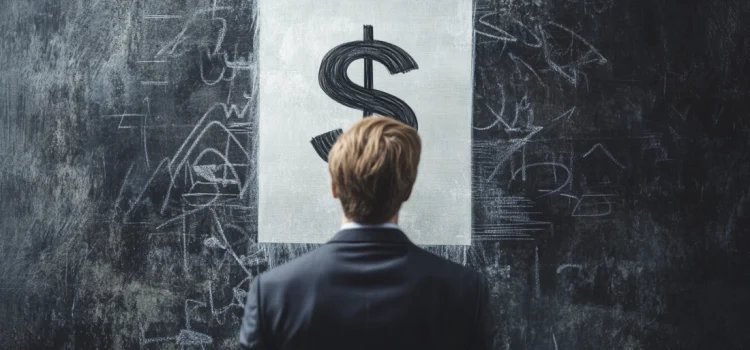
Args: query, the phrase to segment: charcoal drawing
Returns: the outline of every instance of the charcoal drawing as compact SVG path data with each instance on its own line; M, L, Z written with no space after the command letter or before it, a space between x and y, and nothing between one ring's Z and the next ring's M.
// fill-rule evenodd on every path
M418 125L417 117L411 107L399 98L373 88L373 61L383 64L391 74L405 73L419 68L416 61L406 52L397 46L386 42L374 40L374 26L364 25L364 40L346 43L336 47L326 54L321 63L319 75L319 83L322 90L332 99L345 106L362 110L365 117L375 114L391 117L417 129ZM326 140L334 140L342 131L338 129L314 137L312 142L316 152L325 160L332 144ZM348 77L348 68L351 63L360 59L364 60L364 86L359 86Z

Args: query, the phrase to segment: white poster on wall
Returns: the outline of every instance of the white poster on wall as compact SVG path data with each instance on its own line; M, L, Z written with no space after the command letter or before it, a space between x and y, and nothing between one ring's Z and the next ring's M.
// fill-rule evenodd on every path
M324 243L334 235L341 223L340 203L332 197L326 159L328 150L338 134L366 115L374 114L391 116L417 128L422 139L423 147L418 176L411 198L402 208L399 225L414 243L426 245L469 245L471 241L471 144L473 77L473 45L472 0L442 0L420 1L390 0L334 0L320 1L298 0L260 0L258 4L259 30L257 46L259 61L259 143L258 147L259 195L259 243Z

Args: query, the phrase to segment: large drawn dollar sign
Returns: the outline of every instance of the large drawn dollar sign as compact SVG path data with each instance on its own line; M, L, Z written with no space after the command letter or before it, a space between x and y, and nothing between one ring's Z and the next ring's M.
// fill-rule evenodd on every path
M336 47L327 53L322 61L319 72L319 85L326 94L334 100L348 107L363 110L363 118L376 114L391 117L418 129L418 124L416 116L410 106L400 99L394 96L378 90L373 90L373 60L379 62L385 66L391 74L405 73L418 68L416 61L405 51L399 47L387 42L374 40L373 27L369 25L364 25L364 40L345 43ZM344 132L341 128L314 137L311 142L315 150L322 159L327 162L329 152L338 137ZM347 72L349 65L358 59L364 59L364 86L359 86L349 79Z

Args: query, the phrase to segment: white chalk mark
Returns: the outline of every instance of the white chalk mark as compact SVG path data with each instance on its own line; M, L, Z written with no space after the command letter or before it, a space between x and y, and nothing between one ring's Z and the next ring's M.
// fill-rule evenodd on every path
M144 100L147 109L146 114L136 113L125 113L117 115L106 115L102 117L119 117L120 121L118 125L118 129L133 129L138 128L134 125L124 125L127 119L126 118L141 118L141 126L140 124L142 140L147 168L150 168L150 161L148 152L147 139L146 131L148 126L147 121L150 115L150 101L147 96Z
M206 197L212 198L206 203L192 202L188 201L188 204L194 207L199 207L206 208L215 204L222 195L219 188L218 184L214 183L198 181L194 183L187 193L182 194L182 198L187 199L193 197L200 200ZM214 192L212 193L199 191L195 191L196 186L200 185L208 185L213 187ZM205 190L204 188L201 190Z
M213 18L213 20L218 20L221 24L222 26L218 35L213 54L216 55L218 54L225 37L227 28L227 22L224 18L216 17L217 18ZM225 60L226 62L226 57Z
M242 233L246 238L246 240L250 240L251 236L250 232L249 232L245 229L242 227L230 223L226 223L225 226L228 228L230 228ZM258 254L257 250L253 255Z
M552 169L554 181L556 183L558 182L557 169L557 167L553 167ZM555 156L553 153L553 161L556 161Z
M186 274L190 273L189 272L189 267L187 258L188 254L187 249L187 217L183 215L182 219L182 223L181 227L182 231L183 258L183 266ZM185 212L184 204L182 207L182 212ZM169 200L165 199L165 202Z
M520 75L520 70L518 69L518 65L520 64L525 67L537 78L538 82L541 86L546 88L546 84L544 84L543 80L531 66L520 58L516 56L511 53L507 53L516 66L516 68Z
M146 338L145 335L145 330L142 324L139 321L139 326L140 332L139 336L141 345L147 345L145 344L160 342L173 341L177 338L175 337L166 337Z
M232 100L232 95L234 91L235 84L235 80L234 79L236 75L236 70L232 68L231 72L232 72L231 76L229 80L229 86L226 101L227 104L231 104ZM237 45L235 45L236 49Z
M169 161L169 158L164 158L159 164L146 183L143 187L142 190L136 198L132 206L126 211L125 216L129 215L132 210L136 207L145 193L151 183L155 178L160 169Z
M189 193L181 195L184 197L205 197L209 196L224 197L237 197L237 195L236 194L232 194L212 193Z
M572 108L565 112L559 116L553 119L550 123L553 123L561 119L568 119L573 115L576 110L576 107L572 107Z
M536 41L534 44L526 42L525 40L521 40L522 43L528 46L536 48L540 48L542 46L542 42L540 38L529 28L520 21L516 19L513 19L513 21L528 32Z
M475 33L491 38L502 41L507 42L515 42L518 40L509 33L502 29L486 21L486 18L497 14L496 12L492 12L484 15L479 18L479 23L484 25L496 31L499 35L490 34L479 30L475 30Z
M177 344L182 347L187 346L195 346L200 345L203 349L205 345L212 344L213 340L211 337L205 334L189 330L182 329L178 335L175 339Z
M210 212L214 221L215 227L223 240L224 244L227 249L237 262L240 267L246 272L248 276L252 276L252 274L244 265L242 261L236 254L232 248L225 235L217 214L213 209L209 209L209 213Z
M538 246L536 246L535 249L535 295L538 299L540 296L541 287L540 278L540 263L539 259Z
M135 163L133 163L128 169L123 180L122 186L121 187L118 193L118 195L115 202L115 208L121 210L119 203L120 203L125 188L127 184L127 181L134 167Z
M169 84L169 81L141 81L139 82L143 85L150 86L165 86Z
M510 129L515 131L515 127L519 119L521 112L530 111L527 115L531 115L531 119L533 120L533 109L531 108L531 104L528 100L527 95L524 95L519 102L516 103L515 112L514 118L510 124ZM527 123L530 124L532 123Z
M144 100L147 109L146 113L143 117L142 128L142 140L144 149L144 153L146 161L147 169L150 169L150 162L147 144L147 136L146 132L147 122L150 115L150 100L147 96Z
M689 111L691 106L687 106L685 112L680 112L672 105L670 105L670 108L681 117L682 120L685 121L687 120L687 114ZM722 108L722 113L723 111L723 106Z
M213 315L214 313L214 304L212 290L212 284L210 280L208 282L209 300L210 310ZM216 239L213 237L212 237L212 238ZM218 240L217 241L218 243Z
M243 93L243 97L247 100L241 112L236 104L220 104L223 109L226 120L230 118L234 115L238 119L243 119L248 116L248 111L252 101L251 96L246 93Z
M231 140L228 136L226 139L225 146L224 155L227 159L229 156L229 152L231 143L230 142ZM223 181L227 181L227 168L229 168L225 166L223 169L222 179ZM239 182L239 179L236 180Z
M202 52L199 55L199 70L201 79L204 84L211 86L215 85L222 81L227 67L221 67L221 72L218 77L214 81L209 81L206 77L204 71ZM210 60L213 56L206 48L205 52L207 56ZM226 53L223 53L223 55L226 60Z
M250 276L246 276L238 283L237 284L234 288L235 289L237 289L241 287L243 283L244 283L251 280L253 278ZM257 251L260 252L260 251L261 250Z
M552 335L552 336L554 347L555 350L558 350L558 346L555 336L554 332Z
M504 87L500 84L501 104L501 109L499 113L495 112L494 109L489 106L486 102L485 105L493 116L495 117L495 121L490 125L486 127L474 127L474 129L483 131L488 130L494 127L501 122L506 129L510 129L511 128L503 118L505 110L506 101Z
M520 139L516 139L512 140L510 146L506 149L504 154L497 160L497 164L495 168L492 173L488 176L487 181L490 181L497 173L500 168L507 160L511 158L514 153L525 146L532 137L544 129L541 127L534 127L524 138Z
M191 314L195 309L206 306L206 304L202 302L189 299L185 301L185 329L182 329L177 336L152 338L148 339L145 336L145 330L142 324L139 323L140 335L140 341L141 345L157 342L174 341L182 349L186 346L201 346L202 349L205 349L205 345L212 344L214 340L210 336L202 333L191 330L191 323L190 325ZM197 304L190 308L190 303Z
M613 194L584 194L578 201L571 213L571 216L576 217L600 217L609 215L613 213L613 204L606 198L617 196ZM603 200L607 206L606 212L598 212L598 205L602 203L594 203L594 205L597 210L591 212L585 213L587 212L582 213L580 207L583 202L588 199L590 200L592 198L598 198Z
M550 50L546 40L545 32L541 25L537 27L542 34L542 45L546 61L550 68L561 75L570 83L575 86L578 80L578 72L575 68L591 63L605 64L609 61L592 45L581 36L569 28L553 22L549 22L548 24L561 29L569 33L572 37L572 39L577 39L579 42L588 47L589 51L581 58L562 67L552 60ZM570 73L567 72L562 68L571 66L575 66L570 68L569 67ZM597 57L591 59L587 59L592 54Z
M188 38L186 35L187 31L200 15L211 12L215 14L215 10L226 10L231 9L231 7L223 6L218 7L203 9L194 12L178 35L157 52L155 56L159 57L168 52L171 55L173 55L178 46ZM220 32L216 47L220 47L224 39L224 35L226 31L226 21L221 18L211 18L214 20L223 20L223 27Z
M583 155L583 158L585 158L592 154L595 150L599 149L600 150L607 155L608 158L618 166L623 169L627 168L615 158L601 143L598 143L595 145Z
M192 168L196 175L200 177L204 180L209 181L206 183L213 184L219 184L223 185L238 184L239 180L226 178L226 173L228 166L221 165L217 164L210 164L206 165L193 165ZM218 178L216 172L221 170L223 168L223 176Z
M191 184L195 183L194 176L193 177L194 171L191 167L184 167L186 173L184 185L187 186L188 181L188 177Z
M219 121L212 121L208 123L202 129L200 129L203 123L214 109L219 106L223 107L226 116L228 113L227 109L232 109L221 103L217 103L209 109L199 121L180 147L173 158L170 162L169 167L171 169L180 169L187 160L188 156L198 144L204 135L212 126L216 126L225 131L236 145L238 145L240 150L248 160L252 158L251 157L244 148L243 144ZM187 151L183 152L185 148L192 140L192 142ZM175 161L179 161L179 162L175 167ZM198 135L194 138L193 138L196 134Z
M526 171L527 167L526 156L526 152L527 148L525 147L523 147L521 151L522 155L522 165L521 163L522 178L523 181L527 181L527 173Z
M572 178L570 170L564 165L559 163L549 162L541 162L539 163L531 163L524 167L524 169L527 168L535 167L548 166L559 167L565 170L567 174L565 183L561 186L555 189L551 190L545 194L540 197L542 197L550 195L559 192L571 182ZM521 171L521 169L516 170L514 175Z
M490 34L479 30L475 30L475 33L491 38L504 41L512 41L510 42L516 41L516 39L512 37L502 37L495 35ZM481 42L484 44L492 42L493 41L488 41L486 42Z
M583 266L579 264L563 264L557 267L556 273L560 274L563 270L568 269L577 269L582 270L583 268Z
M172 189L176 187L175 180L175 174L170 170L172 169L167 168L168 173L170 180L170 185L167 190L167 192L164 198L160 212L163 215L166 210L168 204L170 200L171 194Z
M190 316L193 310L200 307L205 307L206 305L205 303L198 301L189 299L185 301L185 308L184 306L185 314L185 325L186 329L190 330L191 326L190 321ZM189 308L189 303L191 302L197 305L192 308Z
M135 62L143 64L152 63L166 63L169 61L165 60L140 60Z
M124 114L112 115L105 115L102 117L115 117L120 118L120 120L118 124L118 129L133 129L138 127L134 125L123 125L127 118L135 117L139 118L142 118L146 115L142 114L136 114L122 113Z
M234 61L230 61L226 60L225 63L227 67L232 69L235 70L251 70L252 68L253 62L243 57L240 57L239 60ZM236 57L236 52L235 55Z
M213 0L212 3L211 10L212 18L216 18L216 11L218 7L217 6L217 0Z
M219 157L224 163L225 169L229 168L236 181L235 182L239 193L242 189L240 183L240 178L236 170L225 156L215 148L206 148L198 155L193 163L194 170L198 162L206 155L210 153L215 155ZM215 174L209 174L213 177L210 178L216 182L222 182L217 178L215 176Z
M186 25L183 29L169 44L170 45L165 46L157 52L155 56L158 57L162 56L168 49L171 56L179 45L186 40L185 33L187 32L188 26ZM188 22L190 24L192 20ZM171 50L170 48L171 45Z
M156 14L158 15L145 15L144 18L147 19L179 19L183 17L179 15L160 15Z
M169 219L160 225L155 228L157 229L161 229L166 226L178 220L182 220L185 217L192 215L201 211L205 209L210 206L214 202L210 202L197 208L186 212L183 212L183 214L177 216Z
M614 1L604 2L600 5L602 6L600 8L598 4L600 1L598 0L595 0L591 1L583 1L582 3L585 15L589 13L588 8L589 6L593 7L594 11L599 14L603 13L603 12L612 7Z

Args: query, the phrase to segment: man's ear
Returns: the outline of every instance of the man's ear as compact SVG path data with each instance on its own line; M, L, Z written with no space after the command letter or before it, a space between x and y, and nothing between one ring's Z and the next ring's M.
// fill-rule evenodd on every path
M332 181L331 184L331 188L332 194L334 199L337 199L338 198L335 187Z

